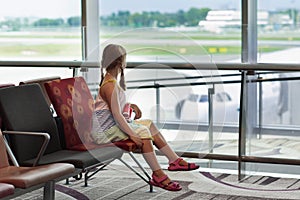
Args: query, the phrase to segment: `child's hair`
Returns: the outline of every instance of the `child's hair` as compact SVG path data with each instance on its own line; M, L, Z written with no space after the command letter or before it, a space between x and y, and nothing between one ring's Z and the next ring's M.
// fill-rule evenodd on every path
M114 44L110 44L106 46L103 51L101 65L101 78L100 87L102 83L104 78L104 74L103 69L107 70L106 71L111 68L113 68L117 65L121 63L122 64L124 64L126 55L126 51L125 48L120 45ZM126 90L125 78L124 76L123 67L121 73L120 81L119 83L121 88L124 90Z

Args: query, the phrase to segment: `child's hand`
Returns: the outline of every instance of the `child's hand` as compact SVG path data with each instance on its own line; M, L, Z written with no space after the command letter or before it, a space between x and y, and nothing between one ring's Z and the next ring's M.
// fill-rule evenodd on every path
M131 104L131 107L135 113L135 118L133 119L140 119L142 117L142 113L138 106L135 104Z
M143 144L143 143L142 139L136 136L131 136L130 139L136 144L139 149L142 148Z

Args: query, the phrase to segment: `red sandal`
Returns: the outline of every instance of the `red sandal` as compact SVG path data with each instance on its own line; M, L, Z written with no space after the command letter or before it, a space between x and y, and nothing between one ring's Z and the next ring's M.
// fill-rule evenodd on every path
M182 189L182 188L179 184L178 182L170 181L169 183L165 184L161 183L169 178L167 177L169 176L165 175L161 177L160 178L156 176L153 173L152 175L152 179L150 180L150 184L154 186L156 186L169 191L178 191Z
M181 158L179 158L177 159L173 162L169 164L168 170L171 171L188 171L195 170L199 168L199 165L197 165L194 163L188 163L188 165L180 165L180 161L184 160Z

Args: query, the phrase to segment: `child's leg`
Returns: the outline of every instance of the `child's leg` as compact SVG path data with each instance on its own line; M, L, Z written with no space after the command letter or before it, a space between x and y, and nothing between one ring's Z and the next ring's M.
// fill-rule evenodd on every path
M152 141L150 140L145 140L147 139L143 140L142 153L143 156L146 161L152 170L152 171L156 171L160 169L161 169L160 165L157 160L156 155L153 148Z
M178 157L176 153L170 148L162 134L161 134L151 120L138 120L140 121L135 121L136 124L131 124L132 127L140 137L145 138L149 137L150 139L152 136L153 140L153 141L156 147L161 150L164 155L168 158L169 162L172 162L179 158ZM148 141L152 144L150 146L149 144L149 149L147 149L144 151L142 152L151 152L155 151L153 149L152 141Z
M178 159L179 157L174 151L168 144L163 136L154 124L152 123L150 127L150 131L152 136L153 137L155 146L168 158L169 162L170 163L171 163ZM185 160L181 160L180 163L180 165L188 165L188 164Z
M143 140L142 154L144 158L150 167L153 172L154 175L158 177L161 177L165 175L165 174L161 168L159 163L158 162L156 155L154 151L153 145L151 140L145 140L147 139ZM169 178L164 181L163 180L163 184L167 184L171 181Z

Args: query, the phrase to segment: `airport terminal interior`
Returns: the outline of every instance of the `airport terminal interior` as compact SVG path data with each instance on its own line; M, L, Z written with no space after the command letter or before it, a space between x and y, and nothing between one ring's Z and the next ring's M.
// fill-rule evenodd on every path
M162 1L122 0L29 0L25 1L11 0L2 2L0 8L0 182L0 199L90 200L111 199L170 199L174 200L189 199L205 200L232 199L243 200L300 199L300 96L300 0L238 0L166 0ZM181 191L171 191L153 185L152 171L138 145L130 140L97 144L91 140L95 121L93 113L101 81L102 55L104 48L110 44L117 44L126 48L126 65L125 73L127 102L138 105L144 119L151 119L176 154L189 162L199 165L199 169L188 171L169 171L167 159L159 149L155 149L159 164L168 177L182 186Z

